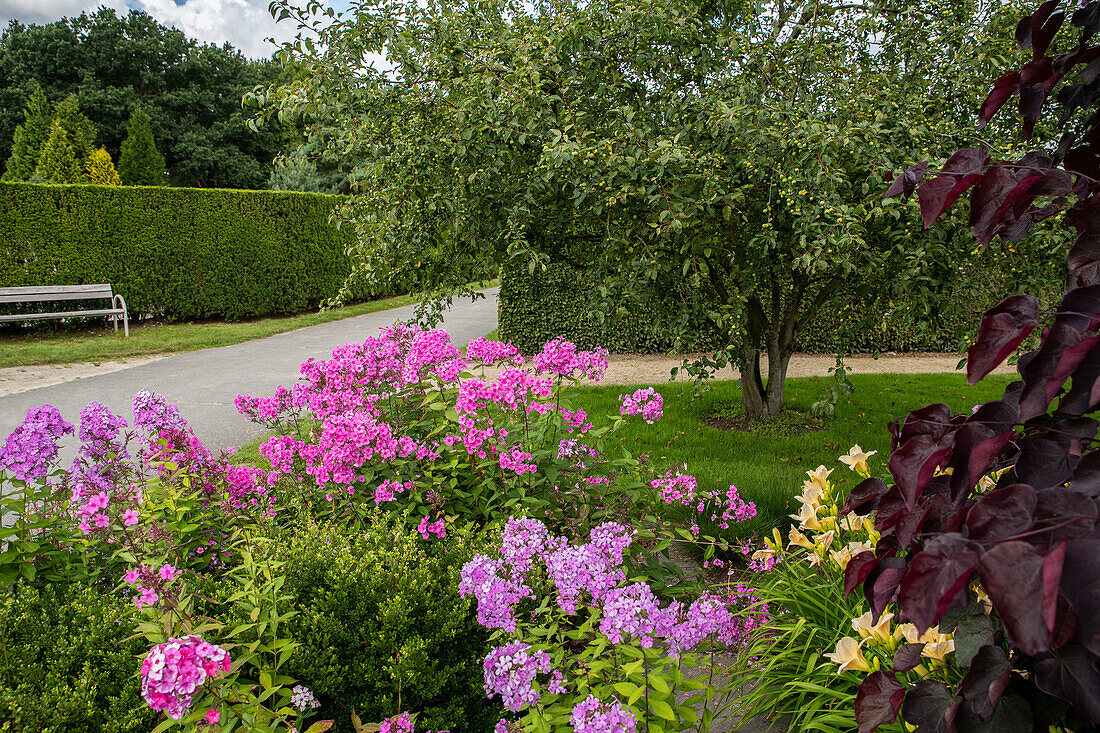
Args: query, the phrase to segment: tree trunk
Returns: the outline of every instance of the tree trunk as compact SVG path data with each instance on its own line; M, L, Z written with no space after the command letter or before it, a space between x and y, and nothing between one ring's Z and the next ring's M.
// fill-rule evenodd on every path
M778 349L774 359L769 355L766 384L763 380L759 352L748 348L745 352L745 365L741 371L740 384L742 392L742 403L747 419L751 421L775 419L784 409L784 391L786 375L793 349Z

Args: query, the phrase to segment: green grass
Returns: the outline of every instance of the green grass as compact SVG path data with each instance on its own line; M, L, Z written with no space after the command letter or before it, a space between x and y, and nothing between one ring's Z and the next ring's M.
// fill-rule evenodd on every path
M744 498L756 502L759 516L736 534L767 531L786 522L793 496L799 491L806 472L820 465L837 469L833 476L853 486L857 477L836 459L854 444L879 453L870 460L873 473L884 476L890 444L889 421L930 403L944 402L957 411L967 411L975 404L999 397L1010 376L992 376L974 387L967 387L962 373L910 375L857 375L850 377L856 392L836 407L836 416L821 421L821 428L800 434L790 428L790 418L746 432L716 429L706 422L708 415L740 412L740 390L735 382L719 382L693 400L691 384L655 384L664 399L664 418L651 426L637 420L620 432L625 446L636 455L646 453L662 464L686 464L688 472L696 476L701 488L722 488L735 484ZM609 386L579 389L570 393L571 405L584 408L592 417L618 412L617 396L636 387ZM811 405L823 397L832 380L824 378L791 378L786 386L787 408L808 418Z
M420 298L418 293L363 303L345 307L284 317L273 317L231 323L218 321L191 323L163 323L148 325L131 324L130 337L126 338L102 319L88 322L88 327L80 330L41 330L28 334L0 336L0 368L6 367L105 361L226 346L302 328L416 303ZM493 281L481 287L490 287L498 281Z

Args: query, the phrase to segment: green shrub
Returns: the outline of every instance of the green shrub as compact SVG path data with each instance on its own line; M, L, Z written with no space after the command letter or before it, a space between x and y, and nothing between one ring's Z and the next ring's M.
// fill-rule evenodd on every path
M285 582L280 592L289 596L280 612L295 614L280 626L279 635L300 644L281 671L312 690L320 704L316 719L335 719L334 732L353 733L349 715L353 709L365 723L377 722L402 710L419 713L417 730L489 731L500 716L498 707L485 699L481 661L488 650L488 634L477 625L475 609L457 594L460 570L475 552L470 535L456 530L446 538L427 541L389 521L380 519L359 529L342 522L298 525L278 533L267 552L278 563ZM196 595L223 600L234 590L227 582L210 581L195 586ZM231 627L248 620L227 618L224 604L205 610Z
M144 639L121 641L133 633L135 608L132 602L99 590L53 585L38 589L20 584L0 599L0 727L4 733L87 733L137 731L144 733L155 727L157 716L141 699L138 656L147 650Z
M338 197L304 193L173 188L1 183L0 188L0 287L110 282L125 299L133 316L156 316L173 320L215 318L234 320L276 314L291 314L314 308L339 290L352 268L346 250L356 236L348 229L338 229L328 221ZM401 291L401 283L391 283L384 292L355 291L352 298L381 296Z

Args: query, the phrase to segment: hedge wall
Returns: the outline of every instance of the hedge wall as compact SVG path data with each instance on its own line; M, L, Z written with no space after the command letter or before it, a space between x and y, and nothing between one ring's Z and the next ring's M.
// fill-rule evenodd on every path
M654 353L669 350L671 341L662 325L670 321L672 302L643 312L632 313L619 321L602 323L583 295L594 287L583 272L565 264L556 263L532 275L524 266L508 266L502 270L499 306L499 335L502 340L510 340L525 353L536 353L545 341L558 337L566 338L585 348L601 346L614 353ZM866 320L867 307L841 299L827 306L807 326L799 338L799 351L815 353L834 353L840 348L852 353L887 352L953 351L958 348L960 335L976 334L981 313L996 302L976 302L973 296L961 297L950 291L943 294L936 312L921 319L890 303L874 309L884 315L868 327ZM682 345L683 352L704 351L716 345L708 340L708 330L701 326L690 330L699 336L695 342Z
M265 315L294 313L317 307L322 300L335 294L349 273L350 263L344 252L354 235L349 229L337 230L328 220L338 197L307 193L176 188L0 183L0 286L109 283L125 298L132 314L177 319L220 318L234 320Z

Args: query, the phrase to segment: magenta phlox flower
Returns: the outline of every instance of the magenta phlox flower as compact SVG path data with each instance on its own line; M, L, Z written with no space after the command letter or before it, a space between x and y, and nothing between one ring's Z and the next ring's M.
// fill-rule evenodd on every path
M517 578L523 578L532 568L535 562L543 557L546 553L558 550L565 546L566 538L552 536L545 524L535 519L509 517L505 527L502 531L500 553Z
M682 473L679 469L670 469L664 476L651 481L651 486L658 490L663 501L669 504L679 504L689 507L695 500L695 492L697 488L697 480L689 474Z
M633 733L636 729L636 719L630 708L622 704L618 699L613 697L611 701L604 703L591 694L586 700L579 703L573 708L570 718L570 723L573 727L574 733Z
M409 712L403 712L395 716L386 719L379 725L379 733L414 733L414 725Z
M74 426L62 419L59 411L53 406L45 405L29 409L21 425L7 437L4 445L0 450L0 469L11 474L18 480L27 482L44 480L47 475L50 466L56 458L59 450L57 442L62 436L73 432Z
M288 415L294 411L295 407L292 392L280 385L273 396L257 398L250 395L239 395L235 400L235 405L239 413L248 417L250 421L272 427L276 425Z
M536 676L540 673L549 673L551 669L551 660L548 654L525 643L517 641L492 649L483 662L485 689L490 698L500 694L506 709L512 712L516 712L539 703L540 694L535 688Z
M462 598L472 594L477 602L477 617L480 624L488 629L498 628L511 633L517 629L517 621L514 607L524 599L534 598L531 589L519 581L511 578L504 563L490 558L484 555L475 555L462 569L460 578L459 593Z
M716 492L711 498L721 510L720 514L716 511L711 514L711 520L717 523L720 528L728 529L731 522L741 522L755 517L757 512L754 502L747 502L740 496L736 487L731 484L724 496Z
M485 366L492 366L507 361L517 366L523 363L523 357L519 354L518 349L510 342L504 343L487 340L482 336L466 345L466 358L472 362L476 361Z
M637 389L632 395L620 395L620 414L626 416L640 415L648 424L652 424L663 416L663 396L652 388Z
M578 352L572 342L560 339L556 339L546 343L540 353L534 356L536 374L548 373L553 375L572 379L587 378L598 383L609 365L607 351L603 349Z
M514 446L510 451L502 450L497 458L501 469L515 472L517 476L527 473L534 473L537 469L537 465L531 462L532 455L518 446Z
M522 733L523 728L519 722L509 721L502 719L497 721L494 727L494 733Z
M230 655L225 649L202 640L200 636L191 635L181 638L171 638L166 642L153 647L143 661L141 669L141 687L143 697L153 710L166 712L173 719L179 720L191 709L196 691L211 678L222 672L228 672L231 667Z
M434 522L429 522L429 517L425 516L421 519L417 529L422 538L426 540L432 537L442 538L446 537L445 520L441 518Z
M414 384L424 380L429 374L433 375L445 384L455 383L460 375L466 370L467 365L458 349L450 342L450 338L446 331L439 329L427 331L417 330L412 334L402 372L402 378L405 385Z

